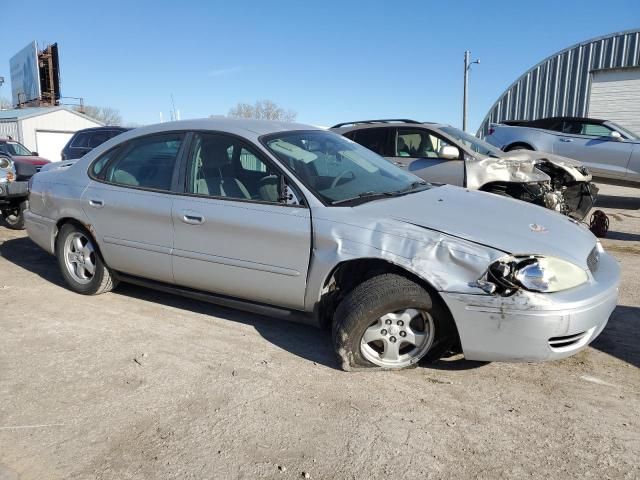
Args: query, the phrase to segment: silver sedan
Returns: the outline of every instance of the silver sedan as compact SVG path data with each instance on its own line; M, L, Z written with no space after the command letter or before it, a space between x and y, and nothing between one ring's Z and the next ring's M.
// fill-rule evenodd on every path
M600 334L616 304L620 273L618 265L587 229L562 215L511 199L451 186L433 186L340 135L302 125L260 121L212 119L160 124L133 130L110 140L69 167L40 173L32 181L26 224L30 238L57 258L63 277L71 290L88 295L108 292L122 280L269 315L332 327L335 348L344 369L403 368L459 348L468 359L523 361L556 359L572 355Z

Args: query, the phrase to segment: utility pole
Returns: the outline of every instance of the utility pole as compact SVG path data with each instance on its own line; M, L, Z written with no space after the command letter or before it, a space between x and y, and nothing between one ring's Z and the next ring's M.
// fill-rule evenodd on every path
M477 59L470 63L470 58L471 52L467 50L464 54L464 79L463 102L463 114L462 127L463 131L466 131L467 125L467 112L468 90L468 74L470 69L473 64L480 64L480 60Z

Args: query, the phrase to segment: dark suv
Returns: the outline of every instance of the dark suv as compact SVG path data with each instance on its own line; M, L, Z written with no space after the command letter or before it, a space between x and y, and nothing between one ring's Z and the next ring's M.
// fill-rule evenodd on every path
M113 126L105 126L80 130L76 132L63 149L61 153L61 160L67 160L80 158L90 151L103 143L119 134L129 130L128 128Z

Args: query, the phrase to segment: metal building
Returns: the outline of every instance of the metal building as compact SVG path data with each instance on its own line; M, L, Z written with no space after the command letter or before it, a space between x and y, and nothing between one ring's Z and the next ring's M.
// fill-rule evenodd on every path
M37 151L39 155L53 161L61 161L61 150L74 133L81 129L101 126L103 124L74 110L59 106L57 107L45 107L25 108L6 110L0 110L0 137L11 137L21 143L31 151Z
M640 28L603 36L577 44L552 55L536 65L521 76L503 93L490 109L478 130L478 136L484 136L490 123L496 123L507 120L530 120L554 116L577 116L608 119L640 133Z

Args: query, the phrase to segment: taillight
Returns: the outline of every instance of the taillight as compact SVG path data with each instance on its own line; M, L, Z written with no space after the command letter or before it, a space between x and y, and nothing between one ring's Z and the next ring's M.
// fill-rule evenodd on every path
M494 128L490 127L488 130L488 135L492 135L494 132L495 131Z

